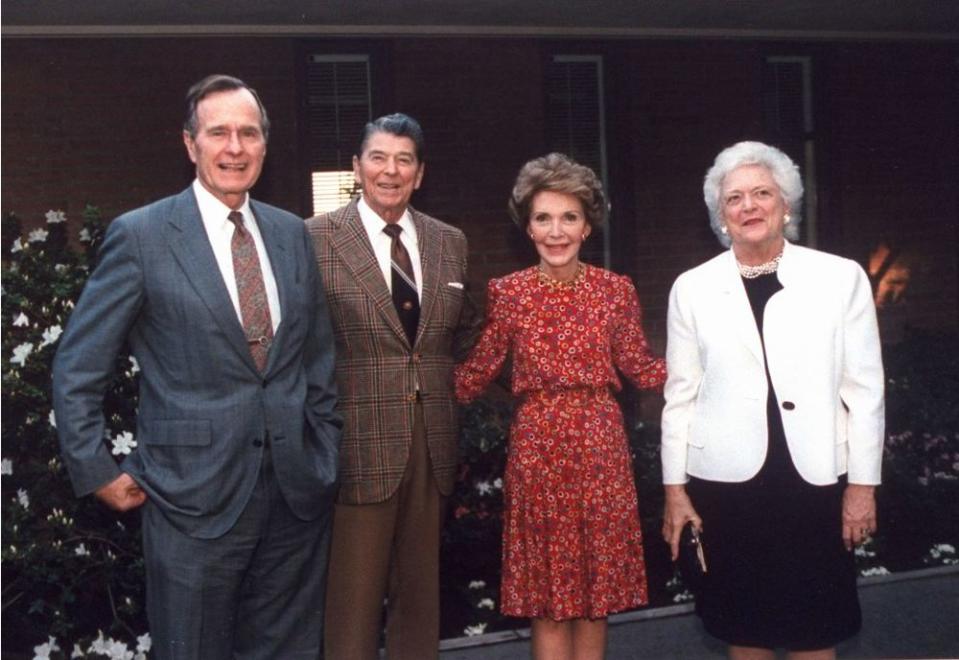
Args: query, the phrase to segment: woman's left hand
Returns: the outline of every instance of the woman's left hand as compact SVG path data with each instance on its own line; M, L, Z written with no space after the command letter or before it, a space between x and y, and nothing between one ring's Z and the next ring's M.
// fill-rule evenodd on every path
M848 484L844 492L842 510L842 534L843 542L847 550L851 550L856 545L864 543L877 530L875 491L875 486L870 485Z

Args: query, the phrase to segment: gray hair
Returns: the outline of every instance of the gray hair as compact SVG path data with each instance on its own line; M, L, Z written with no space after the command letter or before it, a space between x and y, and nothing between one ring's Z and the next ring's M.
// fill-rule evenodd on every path
M260 126L264 141L268 141L270 124L265 107L254 89L238 78L222 74L214 74L204 78L196 83L188 90L186 98L186 115L183 128L195 141L197 134L199 121L197 114L198 105L203 99L212 94L219 92L245 89L250 92L254 99L260 114Z
M719 153L705 177L703 187L704 198L709 214L711 228L725 248L730 246L731 240L728 235L722 232L723 223L721 196L722 184L725 176L737 168L747 165L759 165L767 169L779 188L785 202L789 209L790 222L784 226L784 234L787 239L797 240L799 236L798 226L801 220L801 205L803 194L803 185L798 166L783 152L775 147L754 141L743 141L728 147Z

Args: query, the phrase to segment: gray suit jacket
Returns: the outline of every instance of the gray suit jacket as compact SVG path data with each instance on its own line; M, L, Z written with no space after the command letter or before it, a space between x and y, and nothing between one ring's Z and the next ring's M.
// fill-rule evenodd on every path
M299 519L313 519L333 505L341 422L335 408L334 347L327 306L310 241L299 218L285 211L250 200L278 285L281 317L264 375L258 373L207 236L192 189L121 216L109 225L97 265L72 314L54 362L54 401L62 453L77 495L90 493L127 471L173 524L193 537L214 538L228 531L242 511L255 485L266 438L270 441L274 467L285 499ZM118 354L126 341L142 369L135 451L118 467L103 441L105 425L101 404Z

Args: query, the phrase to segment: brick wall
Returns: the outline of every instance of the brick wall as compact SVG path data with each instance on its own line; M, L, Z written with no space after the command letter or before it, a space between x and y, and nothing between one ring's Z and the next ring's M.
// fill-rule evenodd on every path
M4 214L15 212L27 225L42 221L42 213L51 208L62 209L75 218L88 202L100 207L108 217L180 190L192 181L193 169L182 143L183 99L188 87L208 73L219 72L240 76L259 91L274 123L266 169L257 188L258 197L292 209L300 200L295 169L297 150L292 45L288 40L256 39L233 40L219 39L4 39L2 43L3 74L2 81L2 206Z
M896 340L906 325L955 328L957 324L957 105L957 46L920 44L849 44L713 41L617 41L595 42L500 39L431 38L368 41L374 51L374 113L402 110L419 118L427 132L427 168L423 189L414 196L415 206L462 228L470 239L473 285L482 300L486 280L535 262L526 238L510 224L504 205L520 164L545 152L543 66L551 54L575 52L604 54L615 269L633 276L646 312L645 324L655 351L664 350L666 301L670 284L680 272L714 255L721 249L709 230L701 193L702 176L717 152L735 141L762 136L760 84L764 56L794 54L812 56L820 201L820 247L863 262L880 240L901 247L912 268L912 280L903 301L881 311L884 338ZM193 178L181 141L182 97L190 83L216 70L240 76L258 88L274 122L266 168L255 196L304 215L307 211L307 173L300 168L298 58L304 52L354 52L363 44L350 40L236 39L156 39L4 39L3 44L2 209L36 225L48 208L61 208L76 217L88 201L112 215L181 189Z

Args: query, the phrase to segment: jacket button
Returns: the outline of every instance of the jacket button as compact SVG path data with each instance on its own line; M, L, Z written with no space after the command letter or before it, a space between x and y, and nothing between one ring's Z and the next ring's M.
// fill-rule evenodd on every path
M789 401L786 401L782 402L782 408L788 411L795 409L795 405L793 402Z
M253 446L258 448L263 446L263 441L258 438L253 441Z
M412 361L415 363L419 363L421 360L421 355L418 353L414 353L412 356Z

